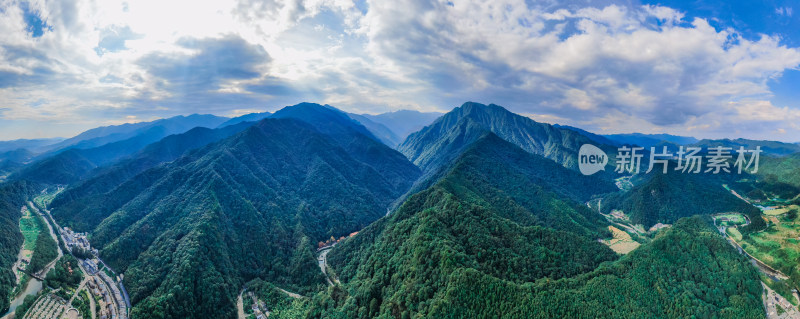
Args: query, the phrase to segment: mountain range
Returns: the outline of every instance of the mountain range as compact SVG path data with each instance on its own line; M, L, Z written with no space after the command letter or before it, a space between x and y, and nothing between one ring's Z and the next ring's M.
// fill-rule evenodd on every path
M54 219L61 225L85 232L105 263L120 274L131 298L131 318L237 318L237 298L244 287L269 305L271 318L444 318L600 317L607 318L672 317L763 317L758 271L721 236L708 215L732 210L746 214L752 222L739 230L746 235L769 227L757 208L733 194L730 189L767 198L799 191L797 153L786 143L744 140L696 140L689 137L635 134L597 135L578 128L536 122L497 105L468 102L445 114L404 111L375 115L347 113L327 104L301 103L274 111L248 114L231 119L197 115L90 130L78 136L52 144L48 154L11 149L0 160L0 177L5 163L14 171L0 187L0 197L8 199L0 207L0 231L8 233L9 248L22 245L16 226L20 203L58 184L66 187L48 204ZM728 145L761 146L768 153L758 174L691 174L651 172L631 176L614 172L614 156L619 145ZM618 222L606 216L623 211L632 225L670 224L667 229L631 235L639 247L625 255L609 248L608 241L618 236ZM611 157L604 171L587 177L578 171L578 152L583 144L597 145ZM0 266L7 268L15 259L15 249L0 249ZM0 298L11 281L0 270ZM336 242L326 257L314 249Z
M419 170L399 153L378 142L365 128L349 118L320 105L302 104L286 108L235 135L203 147L169 163L146 170L105 193L78 200L97 202L82 209L72 209L83 205L60 199L53 202L53 217L80 231L89 231L106 262L126 274L126 282L134 307L131 313L133 317L172 318L192 313L215 317L232 317L235 313L235 298L241 285L257 276L301 293L317 290L324 283L312 252L313 243L359 230L384 215L389 202L404 192L419 174Z

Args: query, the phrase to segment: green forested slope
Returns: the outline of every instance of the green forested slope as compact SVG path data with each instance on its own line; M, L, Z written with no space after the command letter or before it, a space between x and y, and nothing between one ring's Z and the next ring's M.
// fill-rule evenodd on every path
M14 173L9 179L27 180L45 184L70 184L86 179L95 168L109 165L138 152L147 146L173 134L180 134L186 132L195 127L214 127L226 119L210 115L196 115L181 116L144 123L140 123L98 128L87 131L77 136L54 145L57 149L37 156L36 161Z
M29 182L15 182L0 184L0 313L5 313L8 309L12 290L15 285L15 276L13 272L12 265L16 262L19 251L23 243L23 237L19 227L19 220L21 216L20 208L24 205L26 199L34 193L34 189Z
M498 142L484 143L492 136L484 136L466 152L440 181L424 191L410 197L397 211L340 244L327 257L343 285L316 296L303 316L314 318L654 318L717 317L724 318L760 318L764 316L760 301L761 289L755 269L700 217L682 219L651 242L621 258L595 240L600 236L608 236L602 229L605 223L579 204L553 191L547 180L525 179L524 164L495 149ZM561 181L573 181L565 174Z
M582 144L593 143L589 138L576 131L536 122L529 118L515 114L498 105L485 105L472 102L468 102L454 109L420 131L409 135L405 141L398 146L398 150L404 154L425 171L434 171L456 157L485 131L489 131L531 153L541 155L569 168L577 168L577 153ZM609 154L615 154L615 150L599 144Z
M761 318L765 316L761 302L761 287L756 270L705 222L699 217L681 219L670 229L650 243L639 248L615 263L603 265L593 272L561 280L542 280L521 285L499 279L469 268L456 270L448 277L442 298L433 302L430 317L475 318Z
M360 229L384 215L390 202L405 191L419 174L419 170L395 151L361 133L340 127L335 137L322 133L313 126L293 119L267 119L241 133L217 143L204 147L170 163L147 170L117 187L106 210L82 210L76 215L55 215L60 221L92 232L92 243L101 248L103 259L118 271L124 272L126 285L133 303L132 318L230 318L235 316L235 298L243 283L258 277L292 291L307 293L325 286L313 252L316 242L332 236L341 236ZM373 149L369 154L355 154L352 150Z
M671 165L666 175L659 171L655 171L645 176L643 182L633 187L630 191L613 193L603 198L601 209L607 214L613 209L620 209L629 216L633 224L643 224L646 229L657 223L671 224L680 218L696 215L720 213L725 212L740 212L748 215L753 223L745 229L752 230L759 230L765 227L764 221L760 217L760 210L735 196L723 187L723 183L729 182L736 174L692 174L675 171Z
M124 182L146 170L165 162L172 161L190 151L231 136L242 131L251 126L253 122L246 122L215 129L198 127L181 134L172 135L148 146L128 159L109 167L94 171L89 174L91 178L79 183L74 184L59 194L50 205L53 211L53 215L71 221L79 220L84 215L93 213L102 213L112 211L128 200L136 193L131 191L117 192L116 188ZM81 229L88 229L85 224L75 222L72 226ZM90 225L95 225L102 220L96 218Z
M591 184L586 183L585 177L557 164L547 172L553 178L541 179L539 174L529 174L543 168L538 161L550 161L525 152L490 133L481 138L465 152L440 181L426 190L410 197L397 211L369 227L331 252L328 259L352 294L342 310L350 317L355 316L363 318L394 314L402 315L429 314L433 301L443 297L442 285L454 270L464 268L472 268L489 275L518 283L533 281L540 278L564 278L591 271L602 262L616 259L616 254L595 239L608 236L603 218L585 206L556 193L565 189L581 192L591 192ZM556 181L561 184L553 187L548 181Z

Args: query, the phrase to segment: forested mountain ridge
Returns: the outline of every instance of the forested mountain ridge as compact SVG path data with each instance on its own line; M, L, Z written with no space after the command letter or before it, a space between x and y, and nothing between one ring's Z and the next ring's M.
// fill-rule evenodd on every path
M457 156L472 142L481 136L484 131L489 131L531 153L541 155L569 168L577 168L577 153L582 144L595 144L591 139L576 131L537 122L529 118L515 114L498 105L485 105L472 102L468 102L439 118L432 124L419 131L408 136L406 140L398 146L398 150L426 172L434 171ZM609 146L598 145L610 154L615 154Z
M23 236L19 227L19 222L21 215L20 208L24 205L26 200L35 193L35 188L31 183L25 182L0 183L0 314L5 313L8 309L10 303L12 291L16 283L13 266L16 263L18 254L23 243Z
M87 140L82 140L73 145L64 146L64 149L40 155L35 162L13 174L10 179L28 180L46 184L71 184L85 179L93 169L109 165L137 153L149 145L173 134L180 134L192 129L194 124L212 126L225 119L212 116L193 115L188 117L179 117L155 121L129 132L121 133L116 133ZM118 139L127 135L131 137L124 139ZM100 133L88 135L93 136Z
M487 274L520 283L546 277L557 278L573 276L594 269L602 262L616 259L616 254L595 239L608 236L605 220L584 205L558 194L573 191L581 194L571 196L584 197L593 192L591 179L554 163L552 167L541 167L541 161L552 161L528 153L488 132L476 141L435 185L410 197L398 210L372 225L336 248L328 257L343 282L353 283L349 287L353 298L345 308L346 317L366 318L392 314L415 315L428 313L431 301L441 297L439 288L450 272L463 267L476 269Z
M429 317L500 318L699 318L765 318L761 297L762 290L757 271L743 255L739 254L705 221L698 216L681 220L650 243L621 258L618 262L601 265L593 272L559 280L544 279L533 283L518 284L498 279L468 268L455 271L448 279L443 298L434 302Z
M761 212L755 207L734 195L722 185L732 178L738 178L735 174L685 173L674 170L675 162L669 162L668 174L663 174L660 170L656 170L642 177L643 181L628 191L622 191L610 194L604 197L600 207L604 213L609 213L614 209L619 209L629 216L633 224L642 224L647 229L657 223L671 224L683 217L728 212L738 212L748 215L752 223L745 229L759 230L765 228L765 223L760 216Z
M243 122L216 129L211 129L200 127L195 128L185 133L168 136L160 141L147 146L136 154L112 166L93 170L86 174L91 176L84 181L72 185L57 196L51 204L54 216L62 216L67 219L82 215L82 210L107 211L126 196L114 191L120 184L146 170L162 163L172 161L192 150L226 138L242 131L254 124L253 122Z
M392 214L371 225L356 236L337 245L327 257L342 283L341 288L316 297L305 316L316 318L422 317L509 318L599 317L605 318L678 317L715 314L730 318L763 316L760 304L761 290L755 270L701 218L684 219L650 243L617 261L617 255L595 240L608 234L603 231L606 222L583 205L557 194L547 180L532 178L525 165L534 170L538 165L509 156L510 149L530 155L490 134L482 137L453 164L448 173L431 187L412 196ZM576 222L585 218L588 223Z
M129 139L155 128L159 127L165 131L167 135L185 132L195 127L204 127L213 128L229 119L208 114L194 114L186 116L178 116L147 122L129 123L118 125L100 127L88 130L78 135L51 145L50 149L56 152L72 148L77 148L81 149L92 148L119 141Z
M236 135L204 147L172 162L149 169L120 185L114 192L119 200L102 211L88 210L77 216L54 215L66 225L75 225L80 230L92 230L92 243L100 248L104 260L116 270L123 272L133 305L133 318L219 318L235 316L235 297L244 282L257 277L299 293L313 291L325 284L312 251L317 241L359 230L385 214L387 205L410 186L420 172L401 155L367 136L341 127L332 129L339 134L334 136L322 133L313 126L295 119L266 119ZM367 143L371 153L355 154L353 150L366 149L357 143ZM405 164L392 167L401 158Z
M720 146L725 147L729 147L736 150L742 147L748 150L752 150L759 146L763 153L764 154L775 155L782 156L800 152L800 145L775 141L759 140L754 140L738 138L739 139L716 139L718 140L703 139L691 145L694 146L706 148L710 148Z
M370 163L390 181L394 184L402 184L407 182L407 172L420 170L399 152L392 149L384 143L364 126L341 111L332 107L311 103L301 103L293 106L288 106L274 113L270 118L290 118L299 120L309 124L322 133L329 136L354 157L360 161ZM404 185L399 187L409 189Z

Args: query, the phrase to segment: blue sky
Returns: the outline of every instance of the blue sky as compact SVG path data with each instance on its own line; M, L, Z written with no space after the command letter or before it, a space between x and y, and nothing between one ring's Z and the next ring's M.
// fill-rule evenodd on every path
M444 112L467 101L498 104L539 121L571 125L602 134L632 132L681 134L705 138L739 137L800 142L800 4L796 1L585 1L526 0L464 1L229 0L225 1L88 0L34 1L0 0L0 105L0 140L74 135L90 127L156 119L180 114L205 113L230 116L276 109L303 101L326 103L355 113L377 113L400 109Z

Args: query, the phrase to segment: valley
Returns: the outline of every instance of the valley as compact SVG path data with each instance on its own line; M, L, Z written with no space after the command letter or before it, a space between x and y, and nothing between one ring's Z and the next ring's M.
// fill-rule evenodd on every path
M785 198L790 189L759 180L740 182L728 176L665 174L618 175L609 168L595 175L582 175L575 166L578 147L592 138L578 131L533 121L497 106L468 102L410 134L393 149L397 136L370 119L342 112L332 106L304 103L227 122L217 128L196 128L161 139L112 164L70 169L62 157L41 160L37 167L77 178L68 184L54 184L37 170L27 171L15 183L31 182L31 191L16 184L16 209L3 211L14 218L18 241L13 263L29 253L37 269L25 293L11 299L11 310L22 310L27 318L63 317L97 319L103 316L122 318L421 318L618 317L791 317L797 309L793 295L799 224L795 203ZM761 190L765 199L750 199Z
M52 239L58 242L58 256L41 271L32 275L24 274L31 277L25 285L25 290L20 292L12 302L8 313L2 318L19 318L46 319L50 318L93 319L104 317L128 318L128 310L130 306L127 302L125 288L113 278L117 276L96 256L80 254L80 258L73 257L73 253L77 254L76 239L68 230L60 227L52 218L46 205L64 188L59 188L50 192L44 192L23 206L23 211L30 212L42 220L43 231L48 232ZM33 217L23 215L23 219Z

